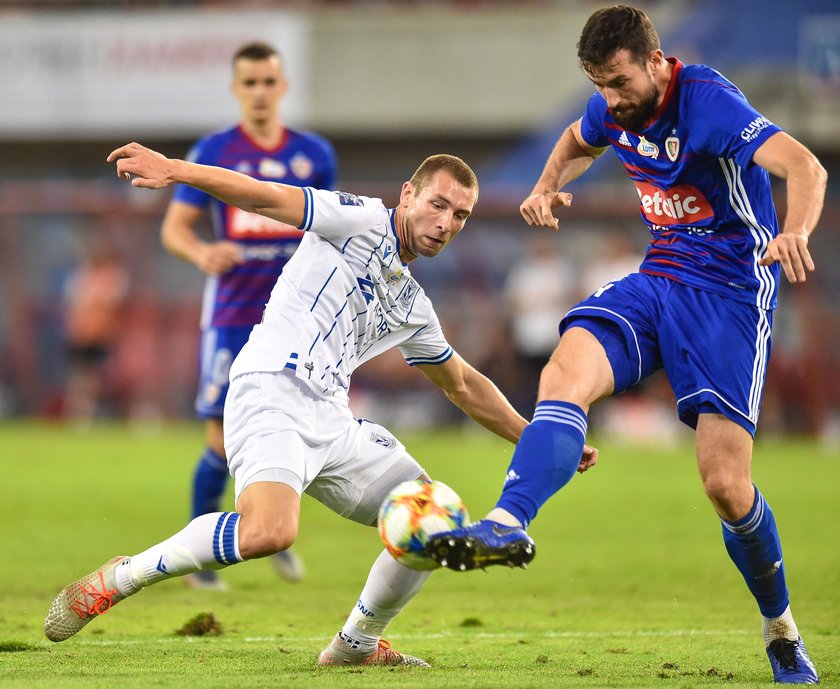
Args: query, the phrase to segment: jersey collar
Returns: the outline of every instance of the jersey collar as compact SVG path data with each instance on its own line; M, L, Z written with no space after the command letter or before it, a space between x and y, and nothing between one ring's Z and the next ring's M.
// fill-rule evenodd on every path
M647 122L643 125L642 129L646 129L654 123L663 114L670 104L673 99L676 88L679 78L679 74L684 64L675 57L667 57L666 60L672 64L673 68L670 80L662 101L657 109Z

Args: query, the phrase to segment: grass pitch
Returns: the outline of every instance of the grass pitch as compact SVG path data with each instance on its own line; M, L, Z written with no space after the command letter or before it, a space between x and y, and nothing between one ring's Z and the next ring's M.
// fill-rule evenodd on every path
M757 687L773 682L761 641L758 611L723 547L718 522L701 489L691 447L655 447L600 443L601 464L574 481L548 504L531 528L539 553L528 571L438 572L387 631L395 648L429 659L434 668L315 668L314 658L343 623L380 548L374 531L342 520L311 499L305 499L297 548L307 564L307 578L296 586L279 581L267 561L243 563L224 572L230 593L189 591L177 579L142 591L64 643L52 644L42 636L42 620L52 598L64 586L116 554L132 554L170 535L186 523L189 478L201 444L201 430L193 425L146 432L121 426L81 431L59 427L0 425L0 454L3 470L0 633L0 687L175 687L189 689L272 687L536 687ZM753 476L773 508L782 534L794 612L825 686L840 686L840 550L835 529L840 521L840 451L806 443L770 440L757 445ZM485 434L449 432L401 437L431 475L457 488L476 519L493 505L512 447ZM212 613L223 628L220 636L184 637L175 632L198 613Z

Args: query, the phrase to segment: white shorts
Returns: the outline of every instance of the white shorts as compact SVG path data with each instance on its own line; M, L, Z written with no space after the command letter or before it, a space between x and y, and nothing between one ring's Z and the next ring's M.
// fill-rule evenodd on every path
M320 397L294 377L292 372L244 373L231 381L224 412L225 447L230 473L234 477L236 498L251 483L265 481L282 483L290 486L299 494L306 492L340 515L367 525L375 523L379 506L393 487L403 481L419 477L424 471L400 442L384 427L363 419L357 420L345 404Z

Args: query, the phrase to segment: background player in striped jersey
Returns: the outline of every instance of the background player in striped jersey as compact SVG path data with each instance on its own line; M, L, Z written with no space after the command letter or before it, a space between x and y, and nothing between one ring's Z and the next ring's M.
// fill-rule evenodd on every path
M528 224L558 229L554 209L571 205L572 196L562 190L609 147L617 154L639 193L642 217L652 238L640 271L605 286L569 311L560 323L561 339L542 374L536 411L517 446L499 503L485 521L432 539L433 556L455 569L509 561L508 551L531 541L524 531L543 503L573 477L586 435L588 409L599 400L627 389L663 367L675 393L680 420L696 429L696 454L703 486L721 521L726 550L743 576L763 615L763 635L776 682L809 683L819 681L791 614L779 536L770 507L751 480L752 447L770 349L770 335L781 267L790 283L801 283L814 268L807 239L817 224L823 203L827 175L814 155L755 110L735 86L705 65L686 65L663 54L656 31L644 13L629 6L615 6L596 11L584 27L577 49L583 70L597 88L582 118L568 127L555 146L532 193L520 207ZM787 181L787 211L781 233L774 208L768 172Z
M277 277L297 247L303 234L297 228L230 206L197 189L180 184L175 190L162 225L162 242L170 252L190 262L207 275L201 320L202 333L200 382L196 402L197 413L205 420L206 446L194 471L191 518L218 510L229 476L223 440L223 410L228 388L228 376L231 363L249 337L252 326L259 321ZM242 120L235 126L208 135L197 142L188 155L189 160L236 170L259 179L332 190L337 175L333 147L322 137L289 129L283 125L279 105L288 88L281 57L273 46L256 41L243 46L233 55L232 91L239 104ZM287 549L271 559L277 571L289 581L298 581L304 574L300 558ZM215 571L204 570L185 579L192 587L222 589L227 587ZM215 240L207 242L199 238L197 225L209 212Z
M134 143L110 153L121 178L131 175L134 186L158 188L180 181L202 189L232 204L299 227L307 232L298 250L279 277L264 314L231 368L231 386L225 410L225 444L236 486L236 511L198 516L176 535L131 558L118 557L66 588L56 597L45 620L45 632L52 641L64 640L128 595L156 582L207 568L217 568L287 549L297 535L301 493L305 491L341 515L363 524L374 525L383 499L399 482L427 475L388 429L364 419L354 419L347 404L350 378L357 366L395 346L473 420L514 443L526 424L492 382L466 363L448 344L429 298L412 276L408 264L419 256L434 257L461 231L478 197L478 182L472 170L461 159L447 155L432 156L403 184L397 208L388 210L379 199L257 181L232 171L169 159ZM384 550L374 563L362 592L345 625L319 657L319 664L403 664L427 666L426 662L394 651L380 638L384 628L421 587L430 572L407 569ZM585 448L589 464L596 460L594 449Z

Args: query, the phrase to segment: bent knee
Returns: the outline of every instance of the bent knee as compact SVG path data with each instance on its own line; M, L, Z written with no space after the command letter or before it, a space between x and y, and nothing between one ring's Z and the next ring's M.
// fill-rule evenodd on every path
M539 400L562 400L574 403L587 411L590 405L610 395L613 390L612 372L604 373L595 369L588 369L571 360L552 357L543 369L540 380L539 389Z
M730 476L723 474L712 474L703 477L703 487L706 494L720 516L730 520L736 520L746 515L752 507L755 497L755 488L750 481L737 480Z
M244 523L240 523L239 536L239 551L244 559L253 559L268 556L287 549L293 545L297 535L297 526L289 524L271 524L264 522L249 523L243 519Z

